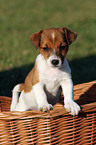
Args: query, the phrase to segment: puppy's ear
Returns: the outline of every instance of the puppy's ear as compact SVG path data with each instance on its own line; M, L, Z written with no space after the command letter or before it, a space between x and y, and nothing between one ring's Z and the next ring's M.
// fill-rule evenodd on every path
M77 36L77 33L70 30L64 27L63 29L66 39L66 40L69 46L76 38Z
M36 49L40 46L41 35L43 31L44 30L40 30L40 31L35 33L30 36L30 39L33 45Z

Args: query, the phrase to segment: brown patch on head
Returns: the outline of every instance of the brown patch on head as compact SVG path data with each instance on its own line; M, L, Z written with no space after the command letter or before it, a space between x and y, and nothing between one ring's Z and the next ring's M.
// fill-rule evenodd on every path
M26 78L24 84L24 92L27 93L31 91L32 90L32 86L38 83L39 81L39 75L37 65L36 63L33 69L32 69Z
M51 53L55 53L57 55L61 57L61 55L65 56L65 52L68 52L65 50L60 50L61 44L62 46L65 45L63 46L68 46L68 45L65 38L64 37L64 33L63 29L58 28L54 28L52 29L48 29L44 30L41 36L40 49L41 54L43 55L46 60L50 55ZM48 49L47 51L43 48L47 48ZM67 48L69 47L65 47Z
M63 57L61 58L65 57L68 50L68 46L76 39L77 35L76 33L66 28L50 28L48 29L42 30L38 32L33 34L34 35L31 35L30 39L32 43L36 48L40 47L40 51L41 53L44 57L46 59L49 57L52 52L56 53L57 55Z
M56 50L57 46L61 44L57 44L59 43L58 42L60 43L60 41L64 41L62 39L61 33L60 35L60 31L59 33L56 29L47 29L43 31L41 38L40 47L40 51L41 53L44 57L46 59L49 57L52 52ZM43 49L46 48L47 48L47 50Z

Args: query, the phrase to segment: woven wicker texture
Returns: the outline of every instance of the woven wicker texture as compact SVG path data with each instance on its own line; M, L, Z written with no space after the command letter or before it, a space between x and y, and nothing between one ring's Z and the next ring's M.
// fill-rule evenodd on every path
M14 112L10 112L9 110L11 101L11 98L5 97L0 97L0 111L1 109L0 116L0 145L28 145L26 144L35 145L64 145L76 145L74 144L81 145L95 145L96 143L96 81L93 81L93 82L81 84L74 87L74 96L76 101L82 108L82 110L79 115L74 117L68 114L65 109L64 109L62 104L59 103L54 106L54 109L46 113L45 113L38 111ZM62 102L62 98L61 96L61 100Z

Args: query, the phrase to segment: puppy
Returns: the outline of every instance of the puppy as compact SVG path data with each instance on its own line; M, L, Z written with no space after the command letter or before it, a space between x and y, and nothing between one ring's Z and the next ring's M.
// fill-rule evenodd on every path
M37 56L34 68L31 71L26 78L24 84L19 84L14 87L13 92L12 98L11 111L18 111L35 110L39 110L45 112L49 110L53 109L53 105L57 103L59 98L61 94L62 91L64 95L64 106L67 111L72 115L76 115L79 113L80 109L79 105L75 102L74 103L73 88L73 84L71 78L71 70L66 59L66 55L68 51L69 47L70 44L76 39L77 35L76 33L66 28L48 28L50 29L41 30L38 32L30 36L30 39L33 45L36 48L40 47L40 54ZM18 93L21 92L20 96L18 101Z

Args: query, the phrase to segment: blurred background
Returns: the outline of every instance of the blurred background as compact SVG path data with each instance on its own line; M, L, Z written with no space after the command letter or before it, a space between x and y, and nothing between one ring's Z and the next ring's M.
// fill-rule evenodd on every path
M35 59L39 52L39 50L35 50L31 43L29 39L30 35L42 29L54 27L66 27L78 33L78 36L75 42L71 45L67 56L70 66L72 70L72 76L74 84L75 85L79 83L88 82L96 79L96 0L79 0L81 1L73 0L75 1L69 0L18 0L14 1L10 0L0 0L0 96L7 96L11 97L11 92L14 86L19 83L24 82L25 77L32 68L34 64Z

